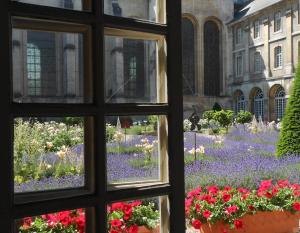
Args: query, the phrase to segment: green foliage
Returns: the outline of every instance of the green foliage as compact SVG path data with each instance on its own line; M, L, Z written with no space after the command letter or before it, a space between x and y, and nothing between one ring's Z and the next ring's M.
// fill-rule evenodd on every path
M228 128L233 121L233 115L234 115L233 111L229 110L220 110L222 111L218 111L214 112L213 117L213 119L219 123L220 125L221 126L226 128L226 131L228 131Z
M204 118L202 119L206 119L209 123L214 117L214 115L215 111L211 110L207 111L205 111L202 116Z
M114 138L113 137L117 130L116 127L113 126L109 124L106 124L106 142L112 142Z
M239 112L238 113L236 118L236 122L240 124L250 123L252 120L252 113L247 111L241 111Z
M64 123L68 125L79 125L79 124L83 125L84 121L84 118L82 117L65 117L64 119Z
M221 111L222 109L222 107L218 104L220 103L215 102L215 104L213 106L212 110L215 111Z
M77 167L68 161L67 154L73 153L71 148L79 144L83 144L84 134L82 125L66 125L65 123L52 121L43 123L35 120L25 121L18 119L15 121L14 134L14 167L15 181L19 183L26 182L33 179L38 180L52 176L58 177L73 174L83 174L83 164L77 166ZM60 158L53 164L48 164L44 161L43 156L44 154L51 153L60 153Z
M156 227L159 223L159 219L160 215L158 210L155 210L155 204L153 203L151 203L147 205L140 205L135 207L133 211L132 217L132 221L139 226L145 226L150 229L152 229Z
M284 117L282 121L282 127L280 133L279 140L277 144L276 153L277 156L281 156L289 154L300 154L300 123L299 125L300 117L300 65L298 65L297 69L290 98L289 98Z
M130 158L129 163L133 168L140 169L150 169L154 167L157 167L158 163L158 161L151 158L150 157L150 161L149 159L141 158L137 158L135 159L131 159Z
M118 154L130 154L139 153L143 152L142 148L136 147L123 146L122 145L120 146L119 147L117 146L108 147L107 149L107 153Z

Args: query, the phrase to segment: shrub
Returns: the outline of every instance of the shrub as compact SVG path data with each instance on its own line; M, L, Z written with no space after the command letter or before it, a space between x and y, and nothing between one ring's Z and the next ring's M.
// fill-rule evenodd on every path
M233 119L233 115L234 115L233 111L229 110L222 110L220 111L214 112L213 117L213 119L219 123L222 127L225 127L227 132L228 132L228 128L231 123L232 125Z
M236 118L236 122L240 124L244 124L249 123L252 121L252 113L247 111L239 111Z
M212 120L213 119L215 111L211 110L207 111L205 111L202 116L204 120L205 118L208 122L209 124L210 120Z
M280 133L279 140L277 144L277 148L276 155L281 156L289 154L300 154L300 126L299 122L300 118L300 65L298 65L293 85L293 89L286 108L285 115L282 121L282 127Z

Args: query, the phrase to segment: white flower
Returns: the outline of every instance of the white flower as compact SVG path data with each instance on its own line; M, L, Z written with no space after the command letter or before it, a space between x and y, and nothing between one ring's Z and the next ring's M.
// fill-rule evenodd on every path
M196 153L196 152L195 148L193 148L187 152L190 154L195 155Z
M63 151L61 150L56 153L56 154L60 159L64 159L66 155L66 151Z
M46 142L46 147L47 149L51 149L53 147L53 143L51 142Z
M121 131L117 131L113 136L114 141L119 142L121 142L123 140L124 136L124 135Z
M196 152L201 154L205 154L205 147L203 146L199 146L196 151Z

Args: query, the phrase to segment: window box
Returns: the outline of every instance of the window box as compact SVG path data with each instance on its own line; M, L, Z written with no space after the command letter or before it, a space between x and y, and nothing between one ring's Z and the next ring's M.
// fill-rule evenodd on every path
M258 212L254 215L246 214L242 219L244 225L243 229L243 233L261 233L270 232L274 233L291 232L296 232L299 227L299 223L300 213L295 214L285 211L274 211L270 212ZM240 232L240 230L234 229L230 229L230 227L222 222L216 224L212 224L208 223L203 225L200 230L201 233L207 233L222 232L233 233Z

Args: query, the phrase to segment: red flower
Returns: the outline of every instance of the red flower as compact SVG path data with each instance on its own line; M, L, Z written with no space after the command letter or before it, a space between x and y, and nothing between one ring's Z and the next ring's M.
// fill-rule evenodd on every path
M225 191L229 191L233 188L229 186L226 186L222 189Z
M122 226L122 222L118 219L113 219L115 220L111 220L110 223L112 227L120 228Z
M192 222L192 226L196 229L200 229L202 225L203 224L199 221L201 220L196 219Z
M228 215L232 215L230 214L234 213L238 211L238 207L236 206L228 206L230 207L226 208L226 212Z
M202 190L202 188L200 187L196 189L189 192L187 195L188 198L194 197L200 194Z
M122 202L116 202L118 203L113 203L111 207L111 211L119 210L123 210L124 206L124 203Z
M23 219L23 228L26 229L30 227L32 222L32 218L31 217L27 217Z
M238 188L237 190L242 194L244 194L249 193L249 190L244 188Z
M255 209L255 207L253 205L249 205L248 208L250 211L254 211Z
M199 204L197 203L196 202L195 207L196 212L200 212L200 208L201 209Z
M235 221L234 219L234 224L236 229L241 229L243 226L243 222L240 220L236 219Z
M129 227L128 232L129 233L138 233L138 226L137 225L133 225Z
M274 196L269 192L266 192L265 194L265 198L266 196L269 200L270 199Z
M230 201L231 197L230 194L229 194L225 192L224 192L222 197L223 201L223 202L227 202Z
M203 218L204 216L207 220L211 215L211 212L209 210L205 210L203 213Z
M207 191L213 195L217 195L217 194L219 190L220 189L216 186L209 186L205 189L209 190Z
M300 203L298 202L294 202L293 204L293 208L295 211L299 211L300 209Z
M279 180L277 183L280 188L289 187L290 185L289 181L287 180Z
M266 180L261 182L259 189L259 190L264 191L269 189L272 185L272 180L270 179L271 180Z

